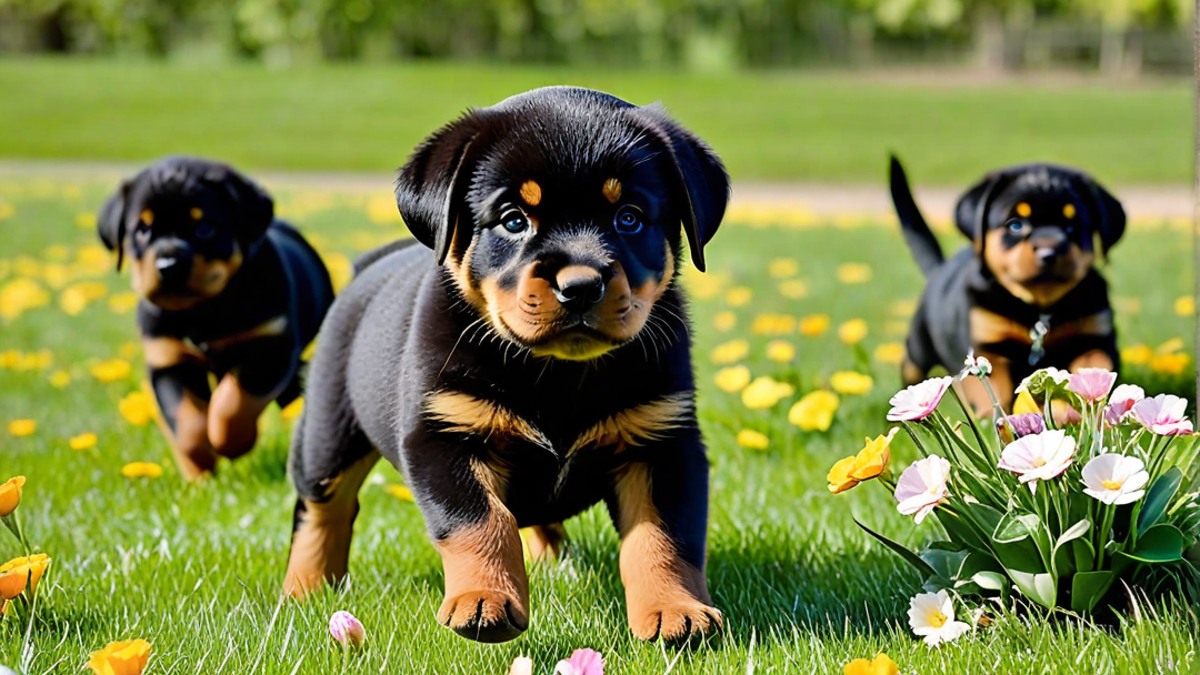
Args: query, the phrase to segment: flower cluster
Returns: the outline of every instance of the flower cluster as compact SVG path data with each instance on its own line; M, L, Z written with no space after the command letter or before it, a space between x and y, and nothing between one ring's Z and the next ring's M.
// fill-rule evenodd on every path
M946 535L917 555L867 528L867 532L903 556L923 574L928 592L913 598L909 624L931 645L954 639L971 629L970 623L955 620L952 593L965 597L993 597L1005 602L1016 595L1047 608L1064 608L1083 614L1094 611L1121 582L1150 592L1184 589L1195 595L1197 572L1184 555L1200 541L1200 481L1196 475L1197 455L1192 423L1186 418L1187 400L1166 393L1148 398L1142 388L1127 383L1116 387L1117 373L1092 367L1069 373L1054 369L1038 370L1017 386L1020 414L1005 415L989 385L990 363L970 355L960 377L979 379L995 401L996 424L979 426L970 416L957 425L938 410L955 379L951 377L934 378L909 387L893 396L887 421L900 423L921 456L890 483L888 467L892 432L869 442L860 454L838 461L829 472L829 491L840 494L875 476L894 494L898 512L920 523L932 514Z

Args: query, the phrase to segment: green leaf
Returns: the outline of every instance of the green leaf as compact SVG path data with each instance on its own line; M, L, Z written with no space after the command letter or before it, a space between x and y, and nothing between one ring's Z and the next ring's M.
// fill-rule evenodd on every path
M1009 583L1008 577L1001 573L990 571L984 571L975 573L970 580L985 590L1000 591L1005 589Z
M966 518L953 515L946 511L940 510L935 512L939 522L952 541L963 546L976 550L988 548L987 543L970 520Z
M1023 514L1009 513L1004 515L992 537L993 541L999 546L1021 544L1027 539L1032 542L1042 565L1041 571L1052 570L1051 554L1053 549L1048 532L1043 526L1038 516L1034 514ZM1031 571L1026 564L1021 567L1027 572ZM1004 566L1009 566L1007 561Z
M1075 574L1072 581L1071 602L1071 610L1081 614L1091 612L1107 592L1116 576L1111 570L1099 570L1101 571L1083 572Z
M1054 545L1052 553L1052 573L1057 577L1065 577L1075 572L1075 561L1071 550L1063 550L1064 546L1075 540L1079 539L1088 533L1092 526L1090 520L1084 519L1076 523L1062 533Z
M1009 569L1008 573L1014 583L1026 597L1049 609L1053 609L1056 605L1057 597L1057 587L1055 578L1050 574L1046 573L1036 574L1031 574Z
M1028 538L1030 533L1026 523L1021 520L1019 516L1013 513L1008 513L1003 516L992 535L993 542L1000 544L1007 544L1020 542Z
M979 502L963 502L959 508L960 513L973 522L979 530L989 535L994 533L1004 514L993 507Z
M927 563L935 570L936 576L949 581L955 579L968 553L964 551L955 552L933 549L928 549L918 556Z
M1077 539L1071 543L1076 570L1081 573L1090 572L1094 570L1096 563L1096 558L1094 548L1088 539Z
M1139 538L1156 524L1167 508L1174 497L1182 481L1183 476L1179 468L1173 466L1155 480L1143 499L1138 519L1137 529Z
M1136 561L1150 563L1163 563L1181 560L1186 542L1181 532L1173 526L1164 524L1154 526L1149 529L1140 537L1134 550L1121 553L1117 556L1124 556Z
M903 546L872 530L855 519L855 523L863 530L897 554L916 569L924 577L935 577L939 576L936 570L914 553Z

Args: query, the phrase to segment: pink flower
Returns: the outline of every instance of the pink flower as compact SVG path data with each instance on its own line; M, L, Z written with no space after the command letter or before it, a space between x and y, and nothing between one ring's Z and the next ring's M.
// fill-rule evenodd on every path
M954 379L950 375L939 378L932 378L920 383L910 386L894 395L889 402L892 407L887 415L887 421L915 421L923 419L935 410Z
M329 630L332 637L344 646L360 646L365 638L365 630L363 624L347 611L337 611L332 616L329 623Z
M603 675L604 671L602 658L599 653L591 649L584 648L575 650L570 658L559 662L555 667L554 675Z
M999 468L1017 473L1022 484L1029 483L1032 491L1036 485L1034 481L1051 479L1063 473L1073 461L1076 444L1075 439L1062 430L1051 430L1040 433L1024 436L1005 447L1001 454Z
M915 462L900 475L894 495L898 502L897 510L904 515L915 515L915 522L919 524L939 504L949 495L947 484L951 465L947 460L934 454L924 459Z
M1187 403L1185 399L1169 394L1160 394L1152 398L1145 398L1133 404L1130 414L1137 422L1157 435L1183 435L1193 433L1192 423L1186 419L1185 414Z
M1100 368L1083 368L1078 371L1069 375L1068 380L1068 389L1088 401L1099 401L1107 397L1117 377L1116 373Z
M532 659L526 656L517 656L514 660L510 667L508 675L532 675L534 665Z
M1145 398L1145 392L1140 386L1127 384L1123 384L1118 386L1113 390L1105 411L1105 420L1111 426L1115 426L1125 420L1135 404Z
M1007 416L1007 420L1015 437L1020 438L1029 435L1033 435L1041 433L1045 430L1045 422L1041 414L1037 413L1022 413ZM1000 423L1004 423L1001 419Z

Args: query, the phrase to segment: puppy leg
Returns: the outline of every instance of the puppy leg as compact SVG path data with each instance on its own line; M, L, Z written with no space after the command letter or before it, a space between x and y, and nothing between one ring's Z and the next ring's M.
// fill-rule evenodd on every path
M235 375L227 374L221 381L213 393L208 417L208 436L215 450L219 455L232 459L242 456L253 448L257 439L258 429L258 418L272 400L270 397L257 396L248 392Z
M620 571L626 594L629 626L637 637L648 641L660 637L670 642L718 631L723 625L722 613L712 606L705 578L705 547L707 520L708 466L700 441L696 439L677 448L654 448L646 453L655 460L628 464L617 479L613 498L614 518L621 536Z
M144 342L144 355L149 371L149 377L160 412L161 428L170 443L180 473L186 480L193 481L210 474L216 469L217 457L207 435L207 420L209 395L208 370L200 357L192 353L181 341L171 338L146 338Z
M991 362L993 369L989 379L992 388L1003 410L1007 413L1011 412L1013 403L1015 386L1011 373L1011 360L977 348L977 355L985 357ZM993 414L994 404L983 384L977 377L969 377L961 382L961 390L968 406L976 418L983 419L991 418Z
M563 544L566 539L566 533L562 523L551 523L551 524L528 527L520 530L526 553L532 561L553 560L560 558Z
M1112 359L1106 351L1099 349L1093 349L1077 357L1069 364L1069 372L1076 372L1083 368L1101 368L1109 370L1115 370L1115 365Z

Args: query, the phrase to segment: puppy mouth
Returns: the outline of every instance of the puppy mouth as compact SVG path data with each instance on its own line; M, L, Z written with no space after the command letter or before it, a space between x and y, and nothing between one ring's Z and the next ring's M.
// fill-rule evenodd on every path
M502 314L496 317L501 332L512 341L528 349L536 356L553 357L566 360L591 360L615 349L630 341L613 335L611 331L606 329L606 322L591 315L572 315L559 316L548 321L526 316L519 317L529 327L537 331L537 337L532 340L522 337L522 332L513 329ZM617 312L617 322L621 321L629 311Z

